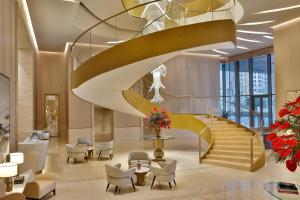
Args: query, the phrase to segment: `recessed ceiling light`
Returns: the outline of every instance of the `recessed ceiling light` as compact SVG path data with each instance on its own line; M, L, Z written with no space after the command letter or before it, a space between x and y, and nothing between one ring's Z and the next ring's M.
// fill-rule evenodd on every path
M63 0L61 1L68 2L75 3L79 4L79 2L75 0Z
M117 44L125 42L124 40L115 40L117 41L111 41L105 43L107 44Z
M262 36L268 39L273 39L273 37L271 36Z
M241 30L237 30L237 32L241 33L256 34L263 35L270 34L272 33L264 32L255 31Z
M229 55L229 53L222 51L214 49L212 49L214 52L226 55Z
M300 8L300 4L298 5L297 5L286 7L275 9L267 10L255 13L256 14L261 14L272 13L277 12L284 11L297 8Z
M264 43L262 41L256 40L247 39L239 37L237 37L237 40L249 42L258 43Z
M249 25L250 26L255 25L259 25L271 23L275 22L275 20L270 20L272 21L264 21L256 22L252 22L240 24L237 25Z
M244 46L236 46L236 48L241 49L248 50L250 49Z

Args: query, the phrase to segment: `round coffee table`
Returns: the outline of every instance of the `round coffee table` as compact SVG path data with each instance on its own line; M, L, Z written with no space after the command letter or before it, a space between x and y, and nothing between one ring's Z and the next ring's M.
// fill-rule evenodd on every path
M277 187L278 182L267 182L265 183L264 184L264 189L271 195L277 199L282 200L298 200L300 199L300 195L294 194L279 193ZM300 185L295 184L298 189L299 192L300 190Z
M137 167L133 167L136 169L135 174L137 177L137 183L136 181L135 185L140 186L144 186L145 184L145 176L150 170L149 168L145 167L141 167L138 169Z

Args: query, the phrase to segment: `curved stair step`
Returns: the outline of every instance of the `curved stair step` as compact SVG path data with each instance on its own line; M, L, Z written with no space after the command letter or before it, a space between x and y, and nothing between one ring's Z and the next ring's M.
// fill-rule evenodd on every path
M215 142L216 141L249 141L252 136L222 136L214 135Z
M216 150L229 150L244 151L248 151L246 150L250 151L250 145L248 146L235 146L227 145L229 146L225 145L214 145L212 148ZM261 149L261 147L255 146L253 146L253 151L260 151Z
M241 146L239 145L246 146L250 146L250 137L248 140L244 141L233 141L235 140L227 141L223 141L217 140L213 143L216 145L232 146ZM259 146L260 144L260 142L256 140L254 140L253 143L254 146Z
M250 162L249 164L237 162L227 161L218 160L214 159L203 159L201 162L205 164L213 165L218 166L231 168L236 169L245 170L250 171Z
M250 157L250 153L249 149L248 151L239 151L223 150L217 149L213 149L211 150L210 150L209 154L220 155L226 155L239 156ZM258 157L260 153L258 152L253 152L253 154L256 158L257 155Z
M220 136L223 137L239 136L253 136L253 133L249 132L214 132L213 130L212 134L216 137Z
M250 156L240 156L224 155L209 154L205 157L209 159L219 160L228 161L237 162L248 163L246 162L250 163ZM254 157L255 160L258 157Z

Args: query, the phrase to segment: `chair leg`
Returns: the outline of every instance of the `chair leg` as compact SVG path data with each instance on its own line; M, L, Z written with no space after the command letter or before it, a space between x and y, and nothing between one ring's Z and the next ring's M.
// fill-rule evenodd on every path
M110 185L110 183L108 183L106 189L106 193Z
M115 190L114 194L116 195L118 188L118 186L115 186Z
M99 153L98 160L101 159L101 152L102 154L101 150Z
M131 180L134 191L136 191L134 183L132 177Z
M67 165L69 161L69 156L67 159Z
M54 188L53 193L54 197L56 194L56 190Z
M78 163L77 162L77 159L74 159L74 164Z
M169 184L170 189L172 189L172 187L171 182L168 182Z
M152 189L154 182L156 178L156 176L154 176L153 179L151 186L151 190Z
M175 185L176 187L177 185L175 180L174 179L173 181Z

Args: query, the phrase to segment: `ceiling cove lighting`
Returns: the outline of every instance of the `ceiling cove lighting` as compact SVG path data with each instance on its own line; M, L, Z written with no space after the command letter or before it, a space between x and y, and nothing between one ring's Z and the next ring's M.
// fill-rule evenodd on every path
M75 0L64 0L62 1L67 2L79 4L80 3Z
M229 55L229 53L222 51L214 49L211 50L217 53L218 53L225 55Z
M264 21L256 22L252 22L240 24L237 25L248 26L252 26L266 24L275 22L275 20L272 20L268 21Z
M249 50L249 48L242 46L236 46L236 48L245 50Z
M28 7L27 2L26 0L20 0L17 2L19 2L21 13L22 14L25 21L25 25L29 33L30 37L30 39L33 45L35 50L38 51L38 46L34 31L31 18L30 15Z
M297 8L300 8L300 4L297 5L286 7L275 9L268 10L262 11L255 13L256 14L262 14L271 13L283 11L289 10Z
M107 44L117 44L125 42L124 40L115 40L117 41L111 41L105 43Z
M262 36L268 39L271 39L272 41L273 37L271 36Z
M237 37L237 40L249 42L256 43L264 43L262 41L256 40L247 39L239 37Z
M253 34L264 35L268 35L272 33L264 32L255 31L241 30L237 30L238 33L244 33Z

